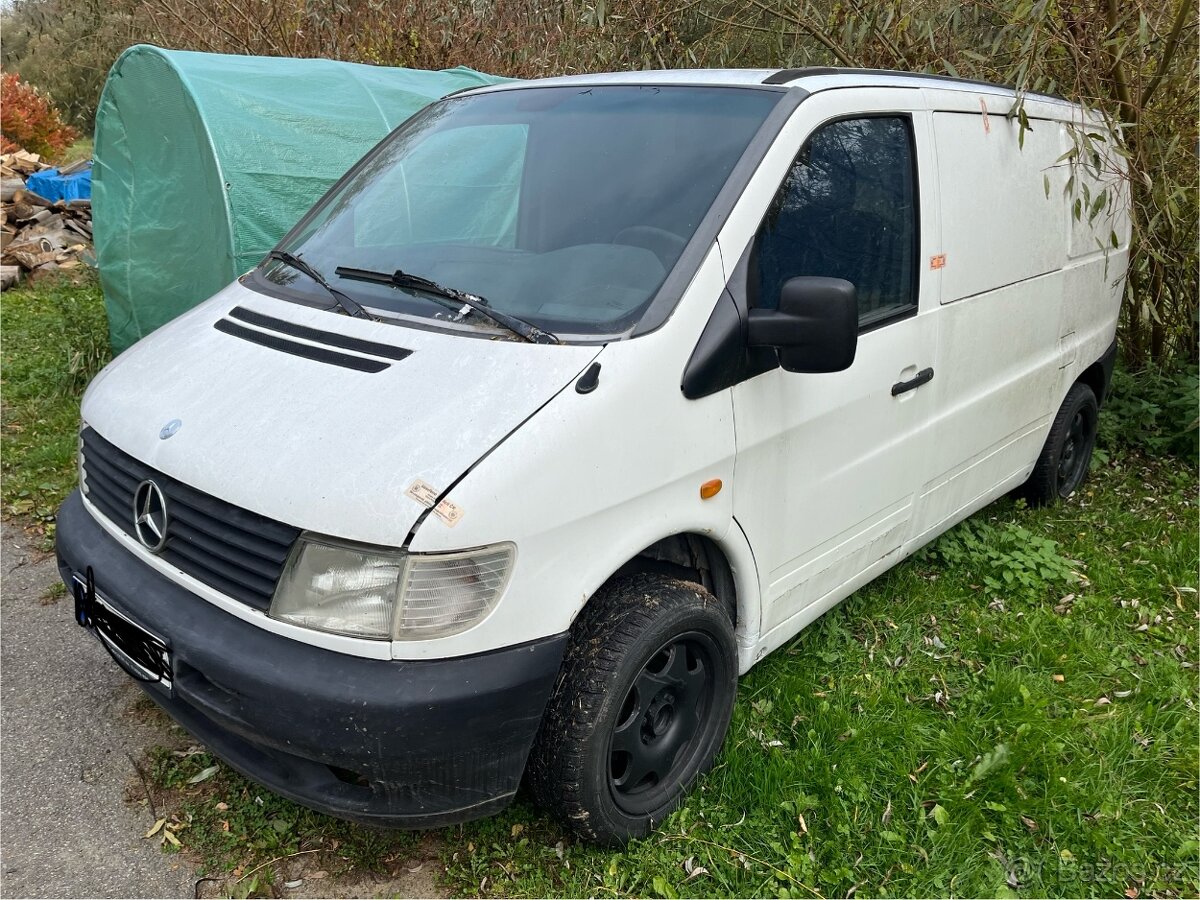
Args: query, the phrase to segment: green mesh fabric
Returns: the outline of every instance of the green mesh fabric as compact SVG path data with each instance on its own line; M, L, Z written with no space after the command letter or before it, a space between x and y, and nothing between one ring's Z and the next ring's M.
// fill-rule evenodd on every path
M396 126L429 103L457 90L506 80L462 68L431 72L321 60L232 56L167 50L140 44L125 51L110 72L98 107L93 170L93 217L96 251L114 351L120 352L141 337L215 293L258 262L339 176Z

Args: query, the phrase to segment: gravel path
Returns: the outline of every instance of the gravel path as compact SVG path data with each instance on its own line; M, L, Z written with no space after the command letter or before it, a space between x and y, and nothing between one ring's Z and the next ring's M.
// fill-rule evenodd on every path
M12 897L193 897L195 875L184 859L167 855L142 836L150 824L148 811L138 814L124 802L125 787L134 770L129 754L164 741L164 737L129 713L140 692L91 637L72 624L72 601L67 596L47 603L46 592L58 577L53 556L39 553L21 530L6 522L0 535L0 877L0 896Z

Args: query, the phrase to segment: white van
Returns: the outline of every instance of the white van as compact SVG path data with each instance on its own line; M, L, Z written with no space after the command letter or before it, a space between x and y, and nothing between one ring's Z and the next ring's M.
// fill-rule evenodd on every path
M75 594L77 618L170 715L238 771L304 805L359 822L411 827L459 822L504 808L525 778L538 802L588 840L612 843L649 832L714 760L729 723L738 676L852 592L970 514L1017 487L1038 504L1069 495L1085 477L1110 372L1130 233L1121 181L1068 164L1077 131L1101 126L1055 97L1024 96L1022 124L1010 89L944 78L864 70L646 72L581 76L475 89L438 102L403 125L339 181L257 269L121 355L95 379L83 400L79 490L61 508L57 534L61 573Z

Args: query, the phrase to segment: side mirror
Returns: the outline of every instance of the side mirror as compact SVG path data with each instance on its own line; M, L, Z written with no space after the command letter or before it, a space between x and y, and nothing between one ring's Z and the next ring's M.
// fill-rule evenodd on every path
M748 332L749 346L776 347L781 368L797 373L825 373L846 370L855 359L858 331L858 312L856 290L853 284L843 279L813 276L802 276L789 279L782 285L778 310L754 309L749 311Z

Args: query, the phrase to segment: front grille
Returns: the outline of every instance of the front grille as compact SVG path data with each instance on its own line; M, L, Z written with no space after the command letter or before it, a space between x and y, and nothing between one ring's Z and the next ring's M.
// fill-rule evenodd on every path
M159 555L169 563L227 596L264 611L268 608L279 577L299 529L246 510L196 490L136 460L88 428L83 431L81 444L83 493L92 505L135 540L134 493L141 482L150 478L161 488L168 510L167 539Z

